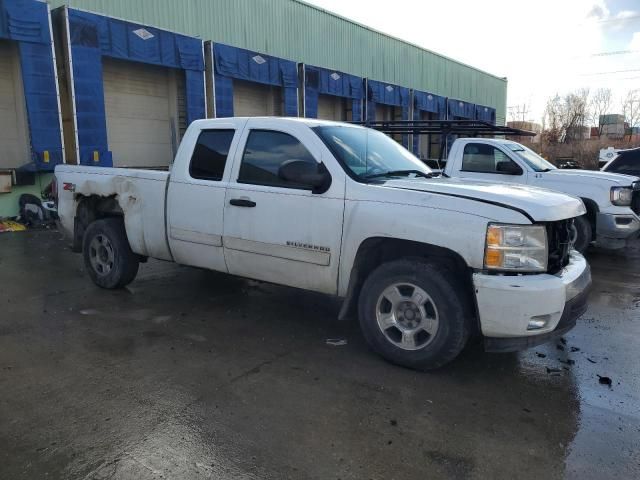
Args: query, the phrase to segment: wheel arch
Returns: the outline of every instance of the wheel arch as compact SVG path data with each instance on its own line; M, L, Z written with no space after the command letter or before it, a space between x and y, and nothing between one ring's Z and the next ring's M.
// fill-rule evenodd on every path
M599 211L599 207L597 203L592 199L584 197L580 197L585 206L587 211L586 215L589 221L592 228L592 239L595 239L596 229L596 222L597 214Z
M110 217L125 216L115 195L108 196L92 195L76 195L76 209L74 219L74 227L72 249L75 252L82 252L83 237L86 230L89 225L96 220Z
M338 317L343 320L355 314L357 310L358 298L363 284L368 275L381 264L391 261L406 258L414 258L438 264L444 268L456 273L456 283L470 298L470 305L475 305L475 296L473 292L472 271L459 253L445 247L426 243L408 240L382 237L370 237L361 242L356 253L350 274L346 296Z

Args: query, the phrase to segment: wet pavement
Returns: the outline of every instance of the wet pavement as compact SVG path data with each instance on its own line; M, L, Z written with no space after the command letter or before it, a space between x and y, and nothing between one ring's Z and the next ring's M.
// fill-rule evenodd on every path
M262 478L329 479L640 478L640 250L614 254L590 252L595 288L589 310L564 340L517 354L486 354L477 346L468 348L458 360L437 372L419 373L388 364L367 350L354 322L337 322L338 302L328 297L159 262L144 264L136 281L123 291L105 291L93 286L83 271L81 257L70 252L55 230L0 235L0 479L66 478L118 479L185 478L246 479ZM347 339L347 345L327 345L329 338ZM600 377L611 378L611 385L600 384Z

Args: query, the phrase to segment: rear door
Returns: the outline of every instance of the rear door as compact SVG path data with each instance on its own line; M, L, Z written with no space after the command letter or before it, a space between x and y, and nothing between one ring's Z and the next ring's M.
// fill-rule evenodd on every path
M324 162L332 177L331 187L325 193L315 194L308 188L298 185L293 185L279 177L278 170L282 163L292 159L319 162L331 155L319 138L304 124L295 122L279 123L276 128L271 120L249 119L242 135L226 196L224 219L224 238L225 258L230 273L237 275L328 293L336 293L344 207L344 173L334 161Z
M216 122L215 128L199 130L194 128L188 132L178 153L176 164L172 170L167 195L167 234L174 259L177 263L201 267L219 271L227 271L222 244L225 193L229 182L233 153L236 149L245 120L230 119L222 123Z

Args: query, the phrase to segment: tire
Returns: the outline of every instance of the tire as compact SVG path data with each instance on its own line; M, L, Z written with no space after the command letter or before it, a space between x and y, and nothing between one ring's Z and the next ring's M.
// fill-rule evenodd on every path
M592 237L593 233L591 223L585 214L574 219L574 226L576 230L576 234L574 244L574 248L581 253L585 252L589 246L593 238Z
M96 220L87 227L83 239L83 254L85 266L92 280L97 286L107 289L115 289L123 287L132 282L137 275L139 264L139 257L132 252L126 234L123 219L118 217Z
M422 370L436 369L452 361L463 349L469 336L471 322L467 298L461 286L455 280L452 272L441 266L425 262L421 259L413 260L404 259L383 264L374 270L365 281L359 296L359 320L364 337L371 348L390 362L406 367Z

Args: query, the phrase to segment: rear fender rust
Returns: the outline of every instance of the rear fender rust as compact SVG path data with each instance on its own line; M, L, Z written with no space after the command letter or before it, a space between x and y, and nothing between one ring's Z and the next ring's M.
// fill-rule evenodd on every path
M122 176L115 176L105 179L96 180L90 179L76 183L75 192L75 197L78 204L82 199L86 198L97 197L103 199L113 198L116 202L123 215L125 224L132 250L143 255L146 254L143 225L144 225L142 196L139 193L137 185L129 178Z

